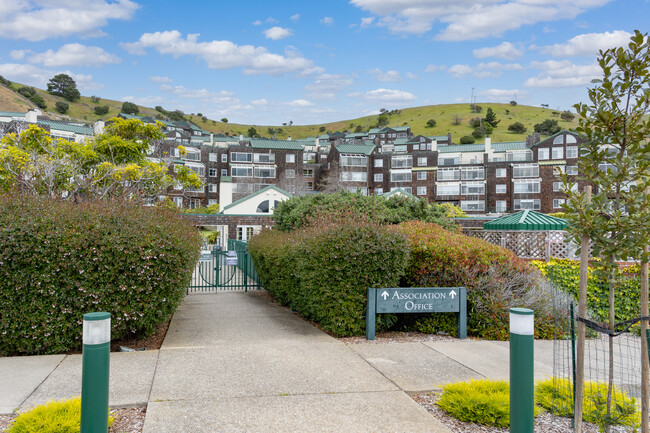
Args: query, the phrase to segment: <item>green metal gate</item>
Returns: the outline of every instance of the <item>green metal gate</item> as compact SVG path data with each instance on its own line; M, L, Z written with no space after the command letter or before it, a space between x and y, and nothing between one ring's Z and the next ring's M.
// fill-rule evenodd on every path
M229 239L227 251L221 251L216 248L210 251L203 251L200 260L195 269L187 293L196 293L203 292L207 293L221 291L237 291L260 290L262 287L247 249L247 242Z

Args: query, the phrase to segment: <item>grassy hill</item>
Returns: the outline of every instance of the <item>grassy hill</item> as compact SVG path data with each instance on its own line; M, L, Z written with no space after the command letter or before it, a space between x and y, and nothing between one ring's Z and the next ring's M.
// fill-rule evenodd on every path
M556 119L562 128L571 129L577 125L577 120L569 122L561 120L557 111L549 109L528 106L478 102L483 108L482 114L473 113L468 104L454 104L426 106L401 109L387 115L388 126L398 126L409 125L414 133L430 136L451 133L453 142L458 143L462 136L471 135L473 129L469 124L470 120L478 116L485 116L488 107L492 108L501 122L492 134L493 142L524 140L526 136L532 133L534 125L546 119ZM206 130L214 133L237 134L247 135L249 128L254 127L259 135L270 137L275 135L280 139L285 139L290 136L294 139L316 136L328 131L353 131L360 125L363 132L377 126L378 115L321 124L309 125L276 126L272 125L251 125L227 123L200 117L189 113L186 118ZM123 102L101 98L97 103L91 97L83 96L77 103L69 103L70 109L64 116L55 111L55 103L65 99L51 95L44 90L36 89L48 107L44 110L50 118L88 122L92 122L99 119L106 120L118 114ZM33 103L0 83L0 111L25 111L34 107ZM524 134L511 133L507 129L513 122L520 122L528 128ZM153 108L140 106L139 114L155 116L161 114ZM94 113L95 106L109 106L108 114L100 116ZM434 128L427 127L427 122L433 118L437 124ZM11 86L15 91L23 85L12 82ZM174 107L164 107L171 112Z

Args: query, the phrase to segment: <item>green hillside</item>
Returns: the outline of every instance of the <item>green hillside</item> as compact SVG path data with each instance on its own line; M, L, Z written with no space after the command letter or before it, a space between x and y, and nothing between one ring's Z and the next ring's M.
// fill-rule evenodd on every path
M453 142L458 143L461 137L471 135L473 129L469 124L471 119L485 115L488 107L492 108L500 121L492 134L492 142L513 141L520 141L533 132L533 126L547 119L555 119L563 129L571 129L577 125L577 118L570 122L560 119L558 111L530 106L478 102L484 109L478 114L473 112L468 104L455 104L424 106L397 110L385 115L388 122L387 126L398 126L409 125L414 133L430 136L451 133ZM266 125L249 125L230 123L225 123L188 113L185 117L207 131L232 135L247 135L249 128L254 127L259 135L267 137L275 136L280 139L285 139L290 136L294 139L317 136L329 131L354 131L359 125L364 132L378 124L378 115L314 125L286 125L282 126ZM69 111L64 115L57 113L54 107L57 101L67 102L63 98L51 95L44 90L36 89L45 101L47 107L44 111L52 118L91 122L99 119L106 120L118 114L123 102L101 98L97 103L91 97L83 96L77 103L69 103ZM11 83L11 90L0 83L0 111L25 111L35 106L30 101L13 91L23 86L17 83ZM528 130L522 134L516 134L508 131L508 126L515 122L521 122ZM139 106L139 115L162 115L153 108ZM109 106L108 114L100 116L94 113L95 106ZM435 128L427 127L427 123L431 118L437 122ZM168 111L173 111L175 107L165 107ZM482 137L476 142L483 142Z

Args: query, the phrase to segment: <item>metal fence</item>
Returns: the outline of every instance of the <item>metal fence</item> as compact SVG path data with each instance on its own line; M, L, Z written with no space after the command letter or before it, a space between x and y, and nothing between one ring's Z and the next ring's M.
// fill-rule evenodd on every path
M217 247L202 252L200 260L196 267L189 286L186 293L214 293L218 291L246 291L254 289L259 291L262 287L247 249L247 242L228 240L228 251L222 251Z
M238 259L238 268L249 278L256 284L256 289L261 289L262 287L259 277L255 269L254 264L250 255L248 252L248 246L247 242L233 239L228 239L228 251L236 251Z

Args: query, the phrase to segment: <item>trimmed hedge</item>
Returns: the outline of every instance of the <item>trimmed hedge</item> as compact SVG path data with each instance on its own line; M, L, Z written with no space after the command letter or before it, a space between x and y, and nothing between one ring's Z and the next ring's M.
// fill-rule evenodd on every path
M259 276L264 286L275 299L297 311L306 318L315 322L324 330L338 336L362 335L365 330L366 287L395 287L404 273L409 253L408 243L405 236L388 230L385 226L360 220L336 221L322 221L309 227L289 233L274 231L264 231L250 240L249 249ZM377 323L378 329L385 329L395 321L395 315L379 315Z
M550 287L544 283L538 272L524 261L516 257L512 252L479 239L448 231L437 225L411 221L394 226L393 230L408 236L411 244L411 254L409 264L401 285L407 287L444 287L465 286L468 290L468 333L486 339L508 340L509 336L509 307L526 307L535 310L535 337L540 338L555 338L555 330ZM402 328L424 332L442 332L456 335L456 319L453 313L430 315L404 315L401 320Z
M176 212L165 209L114 202L84 202L79 204L40 197L16 196L0 196L0 289L0 354L51 354L79 348L81 344L83 313L95 311L108 311L112 315L112 338L130 337L150 334L173 313L183 298L199 254L200 239L197 231Z

